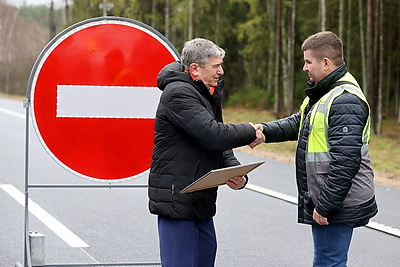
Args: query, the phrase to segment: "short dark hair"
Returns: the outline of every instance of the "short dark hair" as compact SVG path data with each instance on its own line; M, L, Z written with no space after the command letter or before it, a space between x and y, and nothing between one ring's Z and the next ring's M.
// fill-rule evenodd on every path
M308 37L303 43L301 47L302 51L310 50L312 54L316 59L321 60L325 57L329 58L336 66L343 64L343 46L342 42L338 36L332 32L328 31L322 31Z

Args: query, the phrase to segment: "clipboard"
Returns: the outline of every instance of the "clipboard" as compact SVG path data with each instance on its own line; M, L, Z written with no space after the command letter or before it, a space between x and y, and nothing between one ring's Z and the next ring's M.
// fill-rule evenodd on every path
M265 161L256 162L240 165L217 169L212 170L189 185L180 191L181 194L209 188L214 187L225 184L226 180L236 176L242 176L247 174L256 168L265 163Z

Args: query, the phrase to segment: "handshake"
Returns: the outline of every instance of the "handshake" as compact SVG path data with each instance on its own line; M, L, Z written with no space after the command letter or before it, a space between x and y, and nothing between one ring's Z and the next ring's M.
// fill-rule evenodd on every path
M254 128L256 132L256 138L253 142L249 144L249 147L253 149L258 145L265 142L266 140L265 135L263 133L263 126L260 124L254 124L250 122L249 124L251 124Z

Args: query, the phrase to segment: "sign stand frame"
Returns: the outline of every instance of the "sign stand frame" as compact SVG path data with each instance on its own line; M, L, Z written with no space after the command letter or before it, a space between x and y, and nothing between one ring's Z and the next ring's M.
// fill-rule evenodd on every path
M52 188L64 188L68 189L75 188L83 188L87 189L102 188L147 188L147 185L142 185L106 184L89 185L85 184L29 184L29 146L30 144L29 140L30 136L29 130L30 124L30 114L29 110L31 106L30 90L32 85L33 76L31 72L28 83L26 97L23 102L23 106L25 109L25 115L26 119L25 124L25 151L24 174L24 194L25 198L24 217L24 267L32 267L31 244L29 234L29 193L30 189L41 188L41 189ZM157 262L134 262L130 263L78 263L70 264L66 263L54 264L46 264L42 266L161 266L161 263ZM143 26L143 23L131 19L116 17L109 17L105 16L105 17L92 18L81 22L77 24L93 21L106 20L120 20L133 22ZM166 38L165 40L172 46L170 48L175 52L177 57L179 54ZM49 42L46 47L51 45L55 42L55 38ZM34 67L34 69L39 60L40 61L41 54L37 60ZM75 26L73 25L69 27Z
M93 185L81 184L83 185L75 184L29 184L29 137L30 139L29 130L29 116L30 100L26 97L23 104L26 110L25 114L26 118L25 125L26 130L25 143L25 182L24 193L25 197L24 220L24 267L32 267L31 249L31 240L29 237L29 189L39 188L43 189L56 188L86 188L90 189L99 188L147 188L147 185L135 185L111 184L101 184ZM58 264L46 264L42 266L161 266L161 263L157 262L135 262L133 263L96 263L92 264L88 263L74 264L68 264L64 263Z

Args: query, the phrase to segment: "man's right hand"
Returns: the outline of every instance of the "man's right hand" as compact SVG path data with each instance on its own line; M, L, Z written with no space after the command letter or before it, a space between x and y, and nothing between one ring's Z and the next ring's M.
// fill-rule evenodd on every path
M260 124L256 124L250 123L254 128L256 132L256 138L253 142L249 144L249 147L253 149L258 145L265 142L266 139L263 133L263 126Z

